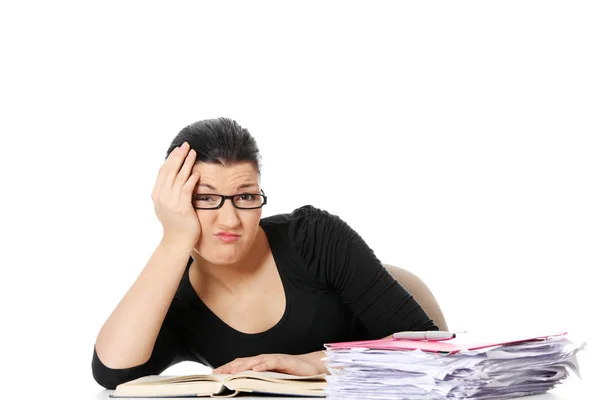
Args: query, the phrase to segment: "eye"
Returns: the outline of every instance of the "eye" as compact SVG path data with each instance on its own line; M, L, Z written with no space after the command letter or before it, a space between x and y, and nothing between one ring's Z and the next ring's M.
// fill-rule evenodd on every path
M246 201L251 201L255 200L255 195L251 194L244 193L246 194L240 194L240 199Z
M196 203L209 203L220 202L221 198L219 195L212 195L198 194L194 194L193 197L193 201Z

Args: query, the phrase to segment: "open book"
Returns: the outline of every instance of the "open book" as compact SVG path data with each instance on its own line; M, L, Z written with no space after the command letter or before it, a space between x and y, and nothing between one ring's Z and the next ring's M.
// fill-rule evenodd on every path
M326 385L325 374L306 376L299 376L273 372L258 372L249 370L233 374L218 374L171 376L152 375L143 377L118 385L114 393L108 396L112 398L133 397L232 397L241 392L274 394L279 395L318 397L325 397L324 389Z

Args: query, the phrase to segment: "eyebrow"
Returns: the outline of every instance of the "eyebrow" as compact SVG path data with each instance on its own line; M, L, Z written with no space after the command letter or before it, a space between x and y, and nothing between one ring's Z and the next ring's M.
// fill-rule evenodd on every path
M238 190L250 187L257 187L259 186L255 183L245 183L240 185L235 189L236 191ZM201 183L197 185L197 188L204 186L205 187L212 190L217 190L216 188L209 184L205 183Z

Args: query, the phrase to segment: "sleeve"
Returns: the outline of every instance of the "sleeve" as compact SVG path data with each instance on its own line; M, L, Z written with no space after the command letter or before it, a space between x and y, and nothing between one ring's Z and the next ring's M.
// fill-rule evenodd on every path
M94 349L92 363L92 374L97 383L107 389L115 389L117 385L143 376L152 375L158 375L171 366L180 362L188 359L189 350L182 339L177 321L177 309L176 302L172 301L164 320L154 345L153 351L148 361L143 364L129 368L115 369L108 367L102 363L97 354L95 346Z
M378 339L400 331L439 330L412 295L391 276L360 235L339 217L309 205L294 210L290 227L290 243L311 274L317 279L338 292L342 299L367 330L370 338Z

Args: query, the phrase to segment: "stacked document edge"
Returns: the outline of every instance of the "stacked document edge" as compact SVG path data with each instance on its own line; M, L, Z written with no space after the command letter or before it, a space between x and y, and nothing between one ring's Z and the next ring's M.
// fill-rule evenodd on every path
M486 347L478 349L444 353L419 350L372 348L365 342L349 346L326 345L325 363L331 374L327 378L326 397L333 399L408 399L506 399L546 392L569 376L569 370L579 375L576 353L585 347L585 343L576 345L564 335L550 336L540 340L532 340Z

